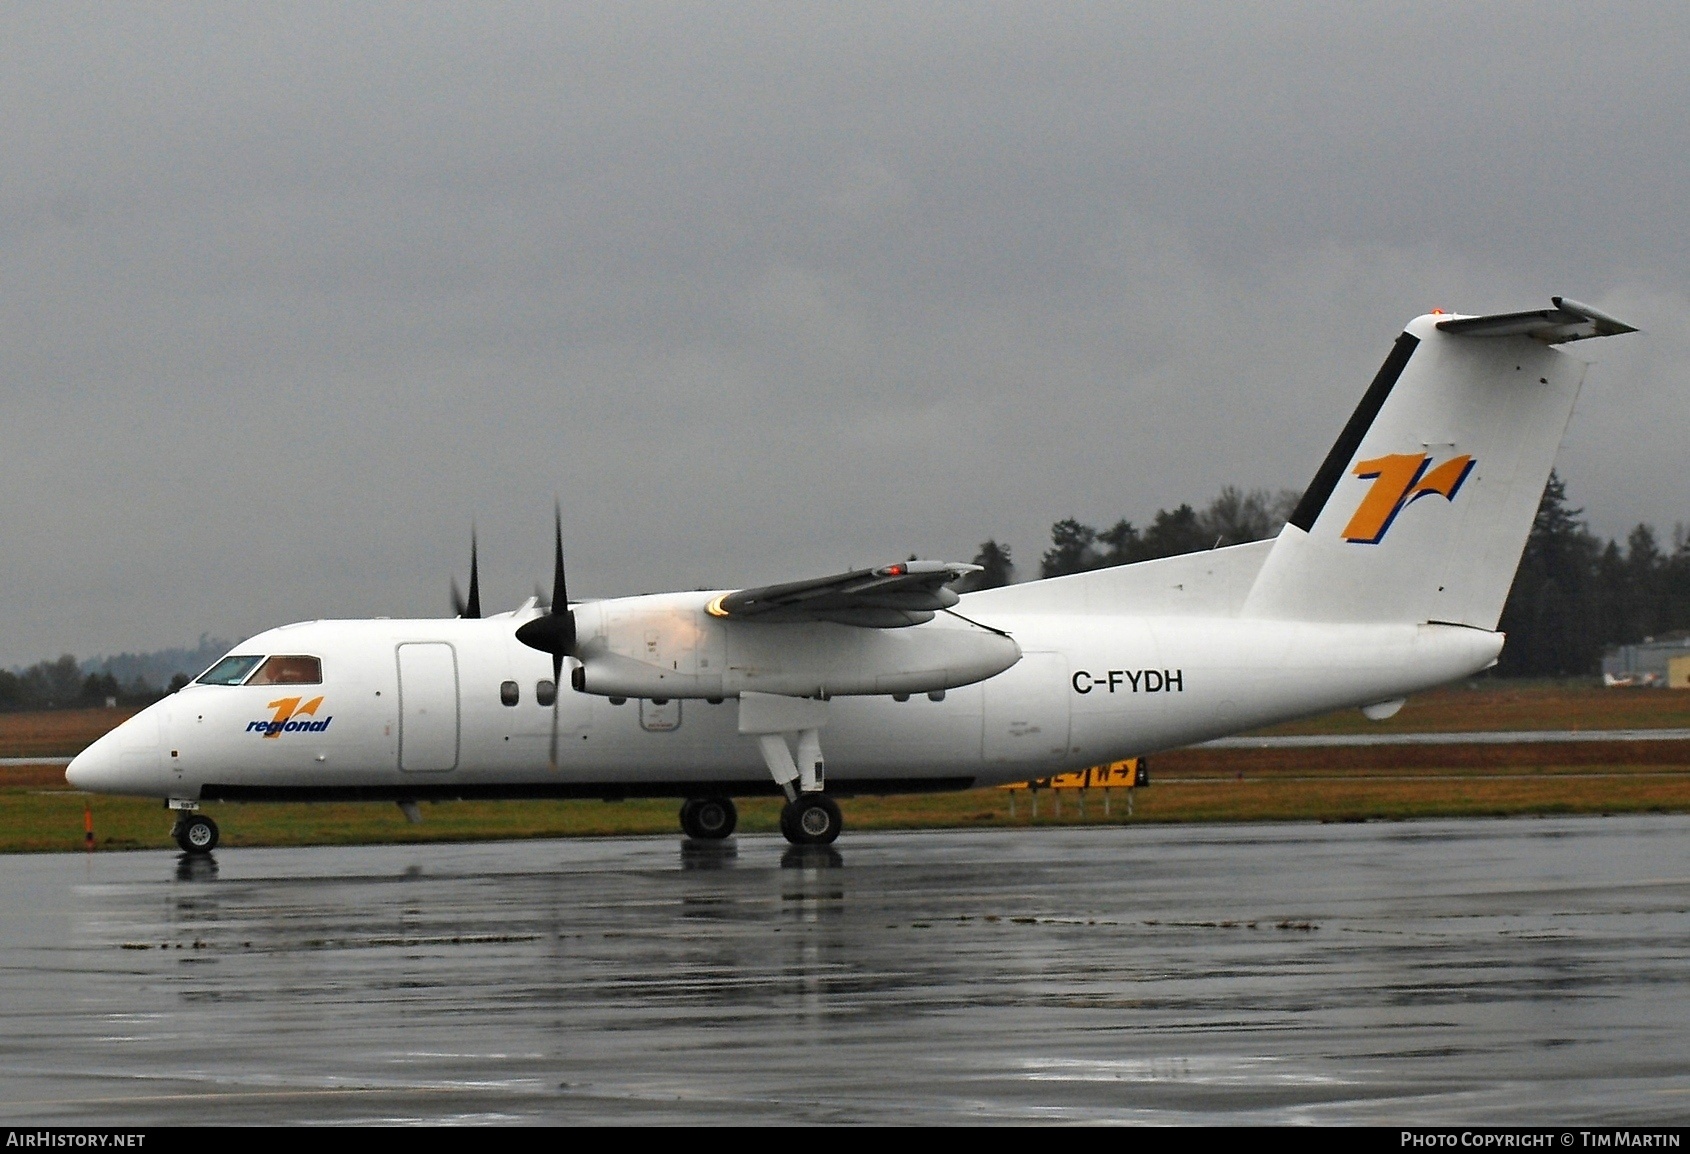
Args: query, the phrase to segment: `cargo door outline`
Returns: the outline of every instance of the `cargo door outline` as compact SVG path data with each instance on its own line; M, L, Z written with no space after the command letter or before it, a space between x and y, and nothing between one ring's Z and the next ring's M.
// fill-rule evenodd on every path
M443 642L409 642L396 646L399 705L399 731L398 752L399 768L406 773L449 772L458 767L461 744L461 717L458 670L454 646Z
M657 733L671 732L679 728L682 722L682 701L678 699L668 699L660 704L649 699L639 699L639 718L641 727L644 731Z

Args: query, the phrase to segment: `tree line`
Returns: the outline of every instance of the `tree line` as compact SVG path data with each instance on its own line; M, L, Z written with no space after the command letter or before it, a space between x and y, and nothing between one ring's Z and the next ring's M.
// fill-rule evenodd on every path
M1621 541L1602 540L1589 530L1581 509L1570 506L1563 481L1551 472L1499 625L1508 639L1494 674L1518 677L1582 676L1597 673L1604 649L1690 629L1690 535L1682 523L1675 528L1671 549L1663 547L1653 526L1640 523ZM1104 530L1070 518L1052 524L1051 544L1039 561L1039 577L1053 577L1264 539L1278 534L1301 496L1295 491L1241 490L1230 485L1201 510L1189 504L1159 511L1142 528L1123 518ZM958 586L966 591L1011 584L1017 576L1009 547L994 540L983 542L973 562L984 568Z
M20 671L0 670L0 710L8 711L97 707L109 704L147 705L188 683L188 675L177 673L162 690L141 678L125 683L108 671L86 672L73 655L67 654L55 660L41 662Z
M1040 558L1039 577L1048 578L1256 541L1276 535L1289 517L1301 495L1295 491L1243 490L1229 485L1201 511L1185 502L1173 510L1160 509L1142 530L1126 518L1103 530L1070 518L1053 523L1051 547ZM1013 584L1018 577L1009 547L993 539L982 543L973 563L983 568L956 585L962 592Z
M110 702L125 706L146 705L178 689L228 651L229 641L203 634L194 648L170 648L144 653L126 653L81 662L69 654L25 668L0 669L0 711L101 707Z
M1601 539L1589 531L1580 509L1570 507L1561 478L1551 474L1500 624L1509 637L1495 672L1505 676L1567 676L1597 673L1602 652L1610 646L1633 643L1690 629L1690 535L1682 522L1675 528L1671 549L1664 549L1652 525L1639 523L1623 542Z

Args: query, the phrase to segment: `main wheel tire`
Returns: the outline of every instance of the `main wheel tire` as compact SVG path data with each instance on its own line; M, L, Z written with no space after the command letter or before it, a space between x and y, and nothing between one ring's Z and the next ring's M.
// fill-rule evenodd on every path
M781 819L782 834L794 845L828 845L837 839L842 827L842 815L836 803L823 793L804 794L783 808Z
M737 810L732 799L718 797L688 799L682 807L680 817L682 828L689 837L700 840L720 840L732 835L737 825Z
M180 848L185 852L191 854L208 854L214 850L219 840L219 831L215 822L210 818L202 814L194 813L186 816L178 823L174 831L175 838Z
M713 797L703 799L697 803L694 812L694 821L699 831L698 836L712 840L720 840L729 837L737 827L737 808L730 798Z

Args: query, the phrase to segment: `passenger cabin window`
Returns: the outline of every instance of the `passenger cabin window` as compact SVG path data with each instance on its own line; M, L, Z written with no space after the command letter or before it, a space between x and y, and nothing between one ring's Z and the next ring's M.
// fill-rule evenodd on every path
M557 692L555 682L548 680L542 680L536 684L536 702L543 707L551 707L556 700Z
M253 685L295 685L320 684L322 680L320 659L310 656L277 656L269 657L247 683Z
M520 691L518 683L514 681L504 681L500 687L500 699L503 705L509 707L516 706L520 699Z
M239 685L262 660L263 656L240 656L232 655L223 658L198 678L197 683L212 685Z

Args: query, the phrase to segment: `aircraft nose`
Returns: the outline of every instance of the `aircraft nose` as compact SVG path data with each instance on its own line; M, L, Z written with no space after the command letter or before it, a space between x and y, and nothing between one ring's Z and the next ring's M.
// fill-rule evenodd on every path
M97 740L74 758L66 771L66 782L74 788L91 792L155 796L163 780L162 743L167 717L160 705L155 703Z
M76 789L91 792L105 792L115 784L119 769L116 744L110 734L97 740L73 758L65 773L67 784Z

